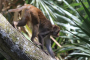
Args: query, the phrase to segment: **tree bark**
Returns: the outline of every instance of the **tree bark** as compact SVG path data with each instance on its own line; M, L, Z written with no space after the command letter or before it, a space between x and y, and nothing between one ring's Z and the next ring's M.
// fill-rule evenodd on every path
M51 57L52 56L47 55L40 49L31 42L25 38L22 34L10 25L8 21L4 18L2 14L0 14L0 53L8 60L56 60Z

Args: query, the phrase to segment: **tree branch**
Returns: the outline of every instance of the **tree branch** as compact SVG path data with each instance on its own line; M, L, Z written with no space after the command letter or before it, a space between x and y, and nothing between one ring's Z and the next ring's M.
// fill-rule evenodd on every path
M5 57L6 57L7 60L55 60L53 58L48 55L47 55L41 50L37 47L31 42L25 38L22 34L12 27L9 23L3 16L4 15L0 14L0 53Z

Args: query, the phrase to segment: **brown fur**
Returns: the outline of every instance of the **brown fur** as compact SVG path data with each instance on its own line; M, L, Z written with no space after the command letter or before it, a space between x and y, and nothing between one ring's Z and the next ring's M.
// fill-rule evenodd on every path
M53 58L55 58L54 54L51 47L50 35L57 36L59 35L60 28L58 26L54 25L52 25L50 21L45 17L41 10L37 8L32 5L28 4L25 5L21 7L16 9L12 9L7 12L11 12L20 11L24 9L25 9L25 12L21 20L17 22L16 26L23 26L27 24L27 22L30 22L32 25L32 38L31 39L34 43L34 39L37 35L39 39L40 44L41 42L41 47L44 51L43 47L44 45L44 40L46 43L46 47L48 51ZM14 25L15 27L15 24Z

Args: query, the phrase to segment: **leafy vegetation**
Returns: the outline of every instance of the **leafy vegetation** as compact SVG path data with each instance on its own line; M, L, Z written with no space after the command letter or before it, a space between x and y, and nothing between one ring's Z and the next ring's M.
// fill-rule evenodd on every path
M42 11L45 15L51 22L52 24L56 24L60 26L61 30L60 32L60 36L57 38L55 38L57 42L62 46L60 47L56 44L57 43L52 41L52 47L55 53L56 57L57 57L61 60L89 60L90 58L90 31L89 33L90 29L90 10L89 12L90 5L90 1L88 0L56 0L58 1L54 0L26 0L26 3L31 4L42 10ZM31 33L30 34L31 30L27 28L29 27L27 26L26 26L25 28L28 32L30 37ZM29 38L25 33L24 31L23 33L26 37L26 38L30 39Z
M90 49L90 40L89 42L90 36L90 31L89 33L90 28L89 26L90 24L89 15L90 17L89 13L90 15L89 8L89 3L90 1L89 0L85 1L87 0L81 1L76 1L75 3L75 1L70 4L68 4L68 2L64 0L63 0L61 4L63 3L63 5L56 5L59 3L54 3L54 1L42 0L34 0L30 3L41 9L45 15L49 18L52 23L52 24L56 24L60 26L61 28L60 37L56 38L56 41L59 41L57 42L63 46L61 48L57 46L55 42L52 44L52 48L54 48L54 53L55 51L56 56L61 57L63 57L64 59L71 60L77 59L80 60L84 59L85 60L89 60L90 55L89 51L90 51L89 47ZM61 59L63 58L59 58Z

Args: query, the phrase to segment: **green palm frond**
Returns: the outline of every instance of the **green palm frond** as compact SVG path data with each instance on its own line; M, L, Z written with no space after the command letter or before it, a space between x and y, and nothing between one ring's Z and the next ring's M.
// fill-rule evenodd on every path
M77 0L75 0L77 1L71 4L67 3L67 1L65 0L63 0L63 4L64 2L63 6L59 5L57 5L54 1L48 0L50 1L46 0L33 0L29 3L31 4L42 10L42 11L46 17L50 20L52 24L56 24L60 26L61 28L60 36L57 38L56 39L62 46L62 48L58 47L56 47L58 48L53 50L55 51L56 55L60 55L60 53L66 52L67 54L67 51L73 50L73 52L69 54L68 55L65 59L67 59L73 56L74 56L76 57L72 59L80 59L78 60L86 59L90 59L89 56L90 58L90 52L89 54L90 50L89 52L90 48L89 50L90 46L89 47L90 43L90 31L89 33L90 29L90 13L89 9L90 3L89 3L90 1L88 0L86 0L88 1L84 0L84 2ZM52 47L53 49L56 45L57 44L53 43ZM76 10L75 8L76 6Z

